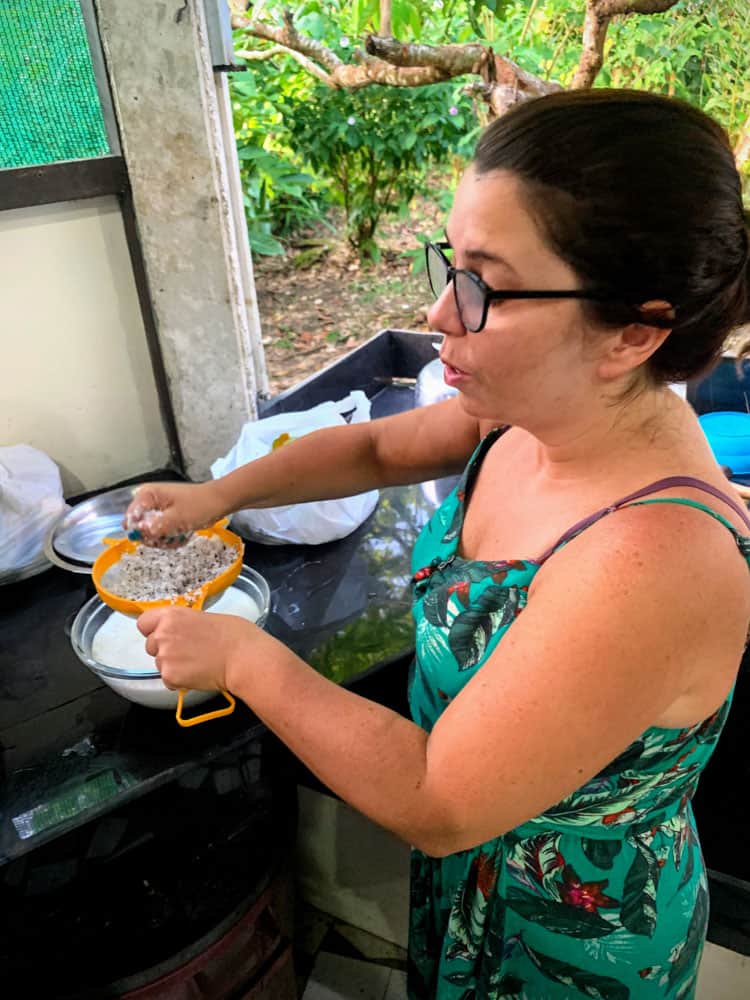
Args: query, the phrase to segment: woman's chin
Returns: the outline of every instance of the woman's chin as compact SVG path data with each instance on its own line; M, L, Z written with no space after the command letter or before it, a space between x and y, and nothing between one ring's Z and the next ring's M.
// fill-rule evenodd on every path
M508 420L502 420L499 414L500 407L497 403L491 400L484 400L471 395L463 391L459 391L458 396L462 410L469 416L476 420L489 421L499 424Z

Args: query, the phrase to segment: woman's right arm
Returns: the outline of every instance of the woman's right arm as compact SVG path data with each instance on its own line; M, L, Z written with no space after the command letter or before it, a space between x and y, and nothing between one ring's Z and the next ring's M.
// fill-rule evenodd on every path
M213 522L240 509L273 507L287 504L349 496L375 488L418 482L461 471L480 438L478 422L465 414L457 398L448 401L367 422L319 430L289 442L267 455L243 466L217 480L195 485L175 484L148 484L140 488L125 517L131 524L138 523L143 512L152 508L163 512L161 517L138 527L150 538L176 535Z

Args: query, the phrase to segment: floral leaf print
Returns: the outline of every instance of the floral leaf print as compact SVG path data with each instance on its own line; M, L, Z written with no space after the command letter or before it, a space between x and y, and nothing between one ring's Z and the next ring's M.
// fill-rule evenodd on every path
M586 858L597 868L610 869L613 867L614 860L621 851L623 844L622 840L619 840L582 838L581 845Z
M648 817L633 824L627 832L628 839L636 838L650 845L656 832L660 830L665 822L665 814L663 810L655 813L649 813Z
M417 620L416 635L416 641L419 652L419 667L422 683L428 683L427 668L450 661L452 655L449 648L447 630L430 626L426 619Z
M504 1000L521 996L524 989L524 981L515 976L508 974L503 974L500 979L491 978L491 985L499 992L498 1000Z
M450 522L442 537L442 543L449 543L457 539L460 533L463 521L463 506L465 498L465 489L464 485L461 481L456 488L456 505Z
M473 583L480 583L490 579L496 583L502 583L507 576L508 563L497 563L481 561L462 561L451 564L451 569L454 574ZM446 581L449 575L446 574Z
M632 804L633 792L630 787L619 792L610 783L603 784L596 780L592 785L588 783L580 789L545 811L545 817L552 818L556 825L561 822L566 825L583 826L594 824L608 826L617 826L631 823L638 818L639 813Z
M474 960L481 950L489 898L495 887L497 875L493 856L481 852L473 860L467 879L458 888L452 909L448 926L448 933L455 941L447 953L447 958L461 958L467 960Z
M600 1000L630 1000L630 990L625 984L612 978L593 973L546 955L530 947L524 941L524 949L535 966L549 979L568 987L572 987L587 996Z
M598 912L598 908L613 908L619 906L619 901L604 894L602 890L608 885L608 879L600 882L583 882L571 865L566 865L563 871L563 881L560 887L560 895L564 903L584 909L590 912Z
M463 972L455 972L449 973L442 977L445 981L454 985L469 985L472 981L474 977L474 971L473 969ZM472 988L465 992L461 997L475 998L475 990Z
M510 587L492 584L475 601L472 607L456 617L452 625L449 637L449 645L461 671L467 670L480 662L485 652L489 640L493 634L506 625L514 618L519 605L519 590L516 586Z
M510 888L506 900L508 907L529 922L542 925L549 933L559 933L578 938L599 938L613 933L618 927L601 917L595 909L590 911L583 907L534 896L521 890Z
M689 883L693 875L694 869L694 850L696 846L692 826L687 822L686 830L687 863L683 874L680 880L677 890L679 892Z
M424 669L419 661L415 661L415 668L409 685L410 697L414 703L417 699L422 703L419 707L420 715L426 714L427 725L422 724L424 720L420 719L420 725L430 731L434 723L445 707L445 703L441 703L438 690L425 678Z
M675 817L671 822L673 836L672 849L675 869L679 870L681 864L684 846L688 841L688 835L689 823L684 819Z
M639 740L629 745L624 751L601 770L596 776L596 778L605 778L614 775L618 775L625 771L631 770L632 766L637 764L642 755L644 747L643 741Z
M495 574L490 572L491 564L461 561L457 563L431 565L419 572L424 572L427 589L422 604L423 615L431 624L441 627L450 626L453 619L470 606L470 587L472 583L480 583L490 579L495 580ZM508 574L502 573L501 578Z
M432 586L426 594L422 603L422 610L424 617L431 625L444 628L447 626L447 609L449 594L445 586Z
M731 700L727 699L712 715L700 723L693 735L695 739L698 743L710 743L717 740L723 728L731 706Z
M542 834L535 837L523 839L515 844L508 854L507 862L514 875L516 881L533 889L535 884L543 887L547 893L559 899L559 890L553 878L564 868L565 862L559 851L560 834Z
M692 989L706 931L708 916L708 893L702 884L698 889L695 906L685 941L679 951L676 958L672 963L668 977L668 983L671 990L677 987L675 994L676 1000L684 996Z
M660 869L655 853L638 838L628 838L628 842L635 848L636 852L623 886L623 898L620 916L622 923L631 933L652 937L656 926L656 895Z

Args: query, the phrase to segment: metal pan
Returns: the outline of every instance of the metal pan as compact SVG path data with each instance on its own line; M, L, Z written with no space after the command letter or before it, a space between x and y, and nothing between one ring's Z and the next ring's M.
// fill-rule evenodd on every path
M56 565L73 572L90 573L94 561L106 548L102 541L103 537L124 538L126 534L122 527L122 519L135 494L137 486L125 486L99 494L76 505L57 522L47 536L44 549L46 557Z

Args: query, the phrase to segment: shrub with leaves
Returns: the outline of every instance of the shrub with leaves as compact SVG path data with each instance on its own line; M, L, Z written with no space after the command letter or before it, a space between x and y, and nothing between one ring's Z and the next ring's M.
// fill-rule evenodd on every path
M325 214L327 204L324 184L302 168L300 159L289 146L284 103L289 100L293 109L297 100L304 101L305 92L310 89L306 75L301 73L287 79L285 88L274 87L271 78L279 76L271 66L262 65L249 72L237 74L231 79L230 86L244 203L250 244L255 253L266 255L279 255L285 252L280 240Z
M344 207L348 239L363 257L376 257L375 231L382 214L406 210L413 196L425 183L428 169L436 163L451 161L456 156L467 155L477 128L469 101L458 95L452 84L416 88L370 87L367 92L334 90L319 85L309 100L295 109L287 124L296 152L320 174L330 178L334 198Z

